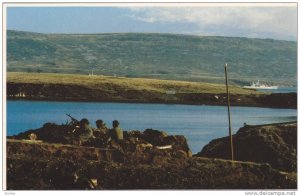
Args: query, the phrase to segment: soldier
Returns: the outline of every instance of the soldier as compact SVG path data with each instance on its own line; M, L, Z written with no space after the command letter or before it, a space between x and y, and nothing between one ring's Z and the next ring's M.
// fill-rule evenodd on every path
M102 121L104 120L98 120L96 121L96 125L97 129L94 131L94 135L97 137L103 135L108 134L108 130L109 130L106 126L106 124Z
M123 140L123 131L119 126L119 122L116 120L114 120L112 124L113 128L110 131L110 135L112 140L116 142L124 141Z
M86 118L82 119L79 123L79 128L80 136L79 134L80 145L82 145L84 141L85 142L94 137L93 134L93 129L89 126L89 122Z
M111 139L110 137L109 130L106 126L103 120L97 120L96 123L97 128L98 129L94 130L94 136L96 137L94 143L95 146L98 147L107 147L107 146Z

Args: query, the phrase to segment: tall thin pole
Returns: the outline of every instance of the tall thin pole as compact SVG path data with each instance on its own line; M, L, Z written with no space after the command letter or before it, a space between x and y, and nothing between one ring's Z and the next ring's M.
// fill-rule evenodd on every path
M233 149L233 142L232 135L231 124L230 109L230 104L229 91L228 84L227 69L227 62L225 65L225 72L226 84L227 100L228 115L229 129L230 144L231 158L232 162L234 160Z

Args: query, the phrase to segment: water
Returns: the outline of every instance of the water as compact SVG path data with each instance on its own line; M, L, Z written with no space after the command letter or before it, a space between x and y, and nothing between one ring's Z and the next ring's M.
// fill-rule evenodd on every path
M60 124L65 123L68 118L65 114L68 113L77 119L88 118L93 126L96 119L103 119L109 126L114 119L120 120L121 126L124 130L144 130L147 128L151 128L165 131L169 134L185 135L188 140L188 143L193 153L199 152L203 146L213 139L226 136L228 135L227 107L223 106L209 106L177 105L155 104L140 104L118 103L93 103L71 102L52 102L14 101L8 101L7 106L7 134L11 135L31 129L35 129L40 127L47 122L51 122ZM232 117L232 124L234 134L245 122L252 125L279 122L292 121L296 120L297 113L297 109L276 109L249 107L231 107Z
M278 89L273 89L265 90L267 89L261 90L263 89L257 90L257 91L269 93L297 93L297 87L278 87Z

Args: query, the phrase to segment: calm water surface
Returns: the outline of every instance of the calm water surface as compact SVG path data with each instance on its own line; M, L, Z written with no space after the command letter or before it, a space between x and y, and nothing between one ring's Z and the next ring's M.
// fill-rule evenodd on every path
M274 93L297 93L297 87L278 87L278 89L266 90L267 89L263 90L257 90L261 92Z
M203 146L213 139L226 136L228 132L227 107L223 106L209 106L203 105L199 106L189 105L144 104L120 103L93 103L71 102L61 102L7 101L7 134L11 135L31 129L35 129L40 127L47 122L51 122L61 124L66 122L69 118L64 114L68 113L77 119L88 118L93 126L96 119L103 119L109 127L114 119L120 120L121 126L124 130L144 130L147 128L151 128L165 131L169 134L174 134L185 135L188 140L189 145L193 153L199 152ZM252 125L257 124L291 121L296 120L297 109L276 109L249 107L231 107L232 117L232 123L233 131L236 132L245 122Z

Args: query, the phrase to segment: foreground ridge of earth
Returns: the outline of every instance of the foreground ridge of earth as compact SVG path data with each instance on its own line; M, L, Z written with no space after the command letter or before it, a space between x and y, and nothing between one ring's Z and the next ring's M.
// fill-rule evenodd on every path
M40 137L47 132L41 133L43 128L36 130L31 130L7 140L7 185L9 190L26 190L30 189L43 190L104 189L108 190L129 189L297 189L296 173L287 170L275 169L270 163L259 163L239 161L232 162L228 160L212 158L198 157L192 157L188 147L187 142L184 136L169 136L165 132L149 129L143 132L135 131L125 132L124 144L119 148L102 148L91 146L81 146L60 142L49 141L45 142L39 141L24 140L26 134L35 133ZM160 148L158 147L171 145L173 148ZM142 138L138 140L135 138Z
M238 130L233 136L234 156L236 160L243 161L252 161L262 163L269 163L274 168L285 171L292 172L296 172L297 168L297 122L291 122L289 123L284 123L260 125L252 126L246 125ZM214 139L201 150L196 156L215 158L229 159L229 137L224 137L222 138Z

